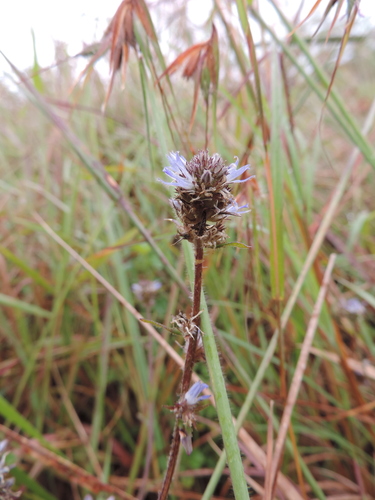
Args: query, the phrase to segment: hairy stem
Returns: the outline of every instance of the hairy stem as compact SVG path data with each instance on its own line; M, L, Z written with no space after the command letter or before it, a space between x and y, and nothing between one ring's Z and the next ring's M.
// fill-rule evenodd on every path
M163 482L161 490L159 493L158 500L167 500L168 494L173 477L175 468L177 461L179 451L180 443L180 435L179 430L178 419L176 418L175 424L173 432L173 437L170 451L169 456L167 468Z
M195 247L194 283L192 311L191 315L194 319L194 323L198 328L194 329L188 340L188 347L182 377L180 394L184 394L189 390L193 369L195 362L195 355L200 322L199 316L202 285L203 255L204 255L203 246L201 240L197 239ZM157 500L167 500L168 494L173 477L177 461L180 444L180 439L179 418L177 414L173 434L173 438L169 456L167 468L161 490Z
M202 293L201 300L201 308L203 311L201 317L202 329L204 333L202 340L204 345L205 354L207 365L210 375L210 383L215 399L218 416L226 452L227 460L231 475L234 494L236 500L249 500L249 496L240 451L238 445L236 433L232 421L232 417L223 374L215 339L204 295ZM193 256L190 246L187 242L182 242L190 278L193 282L192 270Z
M201 240L198 239L195 246L195 257L194 280L192 317L195 317L195 324L199 329L200 323L200 319L199 315L200 309L200 304L202 285L203 254L203 246ZM188 345L182 379L181 388L181 394L183 394L189 389L193 369L195 361L195 356L197 340L197 334L198 330L196 329L195 333L188 339Z

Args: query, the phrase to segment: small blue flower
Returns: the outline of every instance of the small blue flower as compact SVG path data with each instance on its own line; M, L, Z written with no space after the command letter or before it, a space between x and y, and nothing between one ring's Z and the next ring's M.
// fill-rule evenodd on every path
M353 314L362 315L366 312L366 308L361 301L360 301L355 297L352 298L340 300L341 305L349 314Z
M252 210L243 210L247 208L248 208L248 204L245 204L239 207L237 203L234 199L230 204L231 205L227 206L225 210L226 214L236 216L240 216L251 211Z
M224 165L219 154L214 154L211 159L213 165L218 165L217 171L206 170L203 172L196 172L197 176L191 169L186 167L188 161L178 152L172 152L167 155L169 162L169 167L164 167L163 172L174 180L171 182L167 182L159 179L163 184L181 188L190 192L194 192L197 187L202 181L208 185L210 185L215 182L215 178L224 173L224 185L232 183L241 183L246 181L253 176L240 180L242 179L235 180L250 168L248 164L238 169L239 158L235 157L236 161L228 166Z
M199 381L199 382L194 383L192 387L186 392L184 399L185 400L187 404L192 406L197 404L198 402L209 398L211 396L209 395L205 395L199 396L202 391L207 388L208 388L208 385L203 383Z
M227 183L240 183L244 182L255 176L252 176L245 179L233 180L242 175L245 171L249 170L250 166L249 164L241 167L242 168L237 169L239 161L239 157L234 157L236 158L236 162L230 164L227 168Z
M233 198L231 202L222 210L216 214L215 215L211 220L215 222L217 222L221 221L225 219L229 216L237 216L239 217L246 213L251 212L251 210L246 210L244 209L248 208L248 204L245 204L241 206L238 206L238 205L234 198Z
M173 182L168 182L160 180L163 184L181 188L190 191L194 191L194 183L193 176L187 171L186 166L187 160L181 155L177 152L172 152L167 155L169 162L170 166L163 169L163 172L173 179Z

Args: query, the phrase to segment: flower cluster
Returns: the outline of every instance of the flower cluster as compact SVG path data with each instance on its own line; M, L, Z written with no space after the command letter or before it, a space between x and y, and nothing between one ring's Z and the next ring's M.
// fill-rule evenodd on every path
M190 343L195 336L197 339L196 343L196 347L194 355L194 362L205 361L205 356L201 330L195 323L196 316L190 318L182 312L178 312L180 313L172 318L172 324L175 324L180 331L184 337L185 343L183 347L185 354L187 353L189 346L189 341Z
M137 300L137 301L141 303L147 307L153 306L155 300L155 296L158 290L162 287L162 283L156 280L152 281L148 280L141 280L137 283L132 284L131 288Z
M200 395L202 391L208 387L208 385L199 381L193 384L187 392L181 396L178 402L170 408L175 413L177 418L181 420L183 425L179 427L179 431L181 442L187 454L192 452L192 437L191 427L195 426L197 406L200 402L209 398L209 395Z
M176 196L170 201L182 225L178 231L181 237L193 243L199 238L205 247L214 247L224 242L226 238L224 221L230 216L240 216L248 211L247 205L239 206L231 192L230 184L244 182L249 179L238 179L242 174L249 169L248 165L238 168L238 157L235 163L227 165L218 153L210 157L208 151L201 151L188 162L179 152L171 152L167 157L169 161L169 167L165 167L163 172L173 179L172 182L160 181L176 188Z

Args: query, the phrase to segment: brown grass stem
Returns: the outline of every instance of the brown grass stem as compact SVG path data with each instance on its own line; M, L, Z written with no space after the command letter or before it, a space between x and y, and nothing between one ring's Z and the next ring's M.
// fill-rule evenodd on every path
M284 411L282 417L273 455L271 475L270 482L273 490L281 459L288 430L290 423L293 410L302 382L303 376L305 371L310 350L318 323L321 310L327 291L329 282L336 258L336 254L331 254L324 276L322 285L309 323L304 341L288 395Z

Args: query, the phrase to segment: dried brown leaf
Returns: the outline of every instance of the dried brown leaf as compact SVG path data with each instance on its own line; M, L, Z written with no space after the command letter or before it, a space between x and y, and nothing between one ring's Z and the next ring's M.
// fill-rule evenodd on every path
M217 92L219 68L218 43L218 35L215 27L213 24L211 38L203 43L196 44L190 47L178 56L167 68L158 79L158 81L166 75L171 75L181 67L185 65L182 76L187 79L194 78L194 91L193 104L189 127L190 132L196 115L199 91L200 86L207 106L208 100L211 89L213 93Z
M315 36L324 22L328 15L330 11L338 0L330 0L326 8L321 21L318 26L313 36ZM343 4L344 0L339 0L334 18L328 31L327 38L328 39L335 24L338 18L341 8Z
M135 49L137 45L134 29L134 20L135 16L139 19L148 37L155 41L156 37L153 27L151 18L144 0L123 0L116 11L104 34L100 43L98 44L96 52L80 75L79 79L85 74L90 67L110 48L110 81L103 106L105 108L112 90L116 72L120 70L123 84L124 86L130 47Z
M347 42L349 39L350 33L354 23L356 17L358 12L358 5L355 5L350 14L348 22L345 29L344 35L341 41L339 53L337 58L330 82L325 101L327 101L331 91L337 71L341 61Z
M200 53L202 49L206 44L205 43L201 43L193 46L189 48L178 56L166 69L159 78L159 80L166 75L171 75L181 67L185 62L189 58L195 58L199 59ZM192 76L183 75L188 78ZM189 64L189 60L188 62L187 64Z
M199 73L198 67L202 65L202 59L204 58L205 52L205 48L203 48L192 55L188 61L185 68L183 72L183 78L184 76L187 80L188 79L192 78L195 74Z

